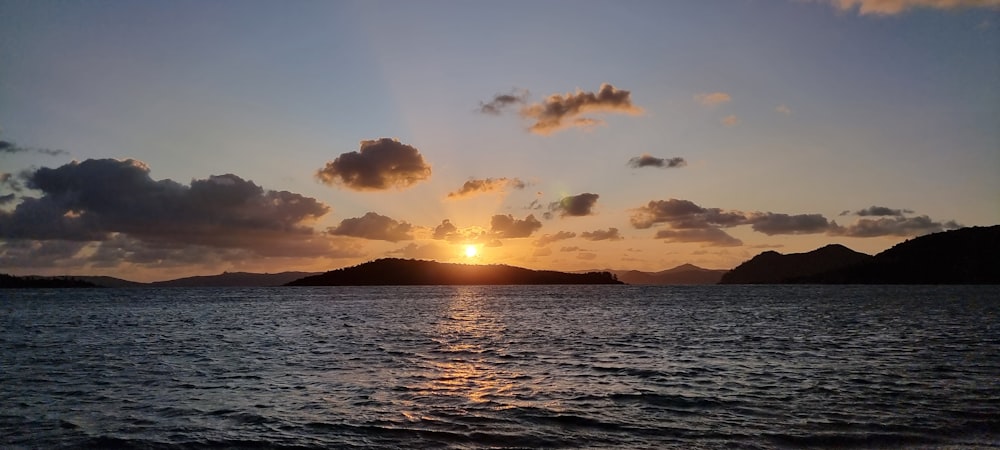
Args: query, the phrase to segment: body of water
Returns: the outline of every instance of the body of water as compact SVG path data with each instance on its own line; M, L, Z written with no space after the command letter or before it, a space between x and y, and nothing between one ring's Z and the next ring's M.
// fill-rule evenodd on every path
M691 287L584 286L340 287L321 288L0 290L0 447L55 448L470 448L493 447L558 448L776 448L831 447L1000 448L1000 286L715 286Z

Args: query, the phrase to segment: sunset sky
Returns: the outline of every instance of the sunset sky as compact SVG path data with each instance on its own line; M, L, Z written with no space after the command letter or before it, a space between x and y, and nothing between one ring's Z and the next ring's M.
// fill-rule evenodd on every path
M664 270L687 262L708 268L730 268L762 251L802 252L835 242L872 255L908 238L957 227L1000 224L1000 0L534 1L262 2L252 1L0 1L0 272L22 275L94 274L146 281L231 271L329 270L386 256L563 270L612 269Z

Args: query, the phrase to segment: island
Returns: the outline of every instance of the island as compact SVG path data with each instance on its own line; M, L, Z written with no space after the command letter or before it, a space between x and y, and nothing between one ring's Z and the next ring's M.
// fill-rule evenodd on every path
M624 284L609 272L570 273L553 271L535 270L505 265L478 265L443 263L433 261L391 258L383 258L358 265L326 272L318 275L309 276L287 283L286 286L359 286L382 285L541 285L546 284L569 285L598 284Z
M64 288L89 288L100 287L92 283L79 279L68 277L41 277L31 276L21 277L0 273L0 288L5 289L9 289Z
M874 256L859 253L841 245L834 244L806 253L784 255L773 251L764 252L741 264L722 277L720 284L782 284L786 283L833 284L1000 284L1000 225L985 227L969 227L925 235L902 242Z

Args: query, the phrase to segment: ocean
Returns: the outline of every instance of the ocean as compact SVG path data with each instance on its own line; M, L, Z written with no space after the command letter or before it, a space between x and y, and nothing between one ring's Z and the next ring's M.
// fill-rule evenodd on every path
M0 448L140 448L144 449L271 448L748 448L1000 448L1000 286L399 286L391 287L9 290L0 293Z

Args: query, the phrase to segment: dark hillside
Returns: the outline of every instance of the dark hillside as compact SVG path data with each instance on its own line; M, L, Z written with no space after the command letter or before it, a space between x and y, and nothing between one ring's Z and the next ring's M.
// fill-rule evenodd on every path
M34 277L36 276L20 277L4 274L0 274L0 288L88 288L99 287L94 284L81 280L67 277L63 278L49 277Z
M549 271L538 271L503 265L468 265L388 258L372 261L360 265L336 270L296 280L286 284L291 286L386 285L520 285L543 284L622 284L608 272L597 272L577 274Z
M1000 284L1000 225L988 227L972 227L926 235L899 244L877 255L868 263L806 278L800 281L818 283L889 284Z
M856 252L842 245L833 244L805 253L789 254L785 255L774 251L764 252L745 262L723 275L720 284L754 284L783 283L870 261L872 257L866 254Z

